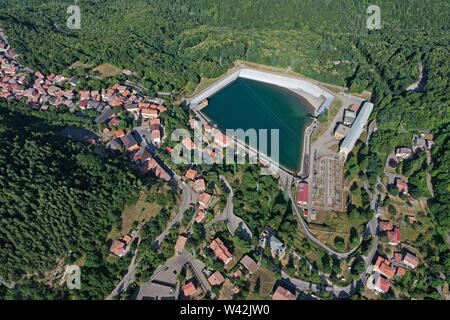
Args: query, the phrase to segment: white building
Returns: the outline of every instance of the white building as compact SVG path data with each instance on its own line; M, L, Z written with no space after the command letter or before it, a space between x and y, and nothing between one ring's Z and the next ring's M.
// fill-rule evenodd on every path
M339 151L340 155L346 159L348 155L352 150L363 131L373 110L374 106L371 102L365 102L362 107L349 132L342 143Z

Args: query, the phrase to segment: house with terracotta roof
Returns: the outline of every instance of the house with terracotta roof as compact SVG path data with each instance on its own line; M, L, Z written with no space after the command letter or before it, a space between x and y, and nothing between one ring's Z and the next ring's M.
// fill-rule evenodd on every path
M214 143L220 147L223 148L225 148L229 146L230 139L224 134L218 130L214 130L213 137Z
M203 192L204 193L201 193L198 199L198 202L201 207L206 209L207 208L209 207L212 197L212 196L207 193Z
M125 132L122 130L117 130L113 132L113 133L116 138L120 138L124 136L125 136Z
M385 294L389 291L391 284L391 282L380 274L378 273L374 275L374 288L377 292Z
M387 231L388 241L389 239L389 244L395 246L401 243L401 235L400 230L398 227L394 227L394 229L390 231Z
M184 236L180 235L177 240L175 247L175 251L176 255L178 255L182 253L185 247L186 241L187 243L187 238Z
M394 226L392 222L388 221L380 220L378 224L378 227L381 232L384 232L393 230Z
M403 263L407 266L413 269L415 269L419 264L419 259L415 256L411 254L408 251L403 258Z
M197 174L197 171L193 169L188 169L185 175L185 177L186 179L194 181Z
M393 257L395 262L399 264L400 263L402 263L402 253L400 252L394 252L394 253Z
M197 289L192 281L185 284L182 289L183 291L183 295L186 297L191 297L195 295L197 291Z
M212 126L209 124L205 124L204 123L203 128L205 131L205 132L210 133L212 130Z
M199 209L197 213L196 214L195 218L194 218L197 223L201 223L206 217L207 216L207 212L205 210Z
M397 268L396 275L396 276L401 277L403 277L406 273L407 270L404 268L400 266Z
M142 117L146 119L153 119L158 117L158 110L150 109L141 109L141 111L140 112Z
M292 292L281 286L278 286L276 290L272 296L272 300L287 300L291 301L296 300L296 297Z
M205 181L204 179L198 179L194 181L193 188L195 192L199 193L205 191L206 186Z
M126 243L122 240L114 240L110 248L110 252L119 257L121 257L125 255L128 251L128 247Z
M208 282L213 286L218 286L225 282L225 279L222 274L218 271L216 271L208 278Z
M390 279L390 278L394 277L394 276L396 272L396 268L392 266L390 261L380 256L378 256L373 268L374 271L382 274L385 276Z
M190 139L192 138L187 137L183 139L181 143L182 143L182 144L185 148L186 149L190 151L195 149L196 147L195 143Z
M399 178L397 178L395 182L396 186L400 193L402 193L406 195L408 195L409 190L408 183Z
M219 238L215 238L209 246L209 248L213 251L216 258L220 260L226 265L232 261L233 257L233 256L229 251L227 247L224 244Z

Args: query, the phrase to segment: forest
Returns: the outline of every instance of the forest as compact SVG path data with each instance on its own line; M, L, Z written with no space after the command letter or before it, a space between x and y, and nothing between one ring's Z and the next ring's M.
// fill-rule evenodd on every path
M3 280L13 283L18 283L18 288L5 294L5 298L35 299L64 297L93 298L102 299L114 286L128 265L127 259L110 262L106 260L110 243L106 239L113 225L120 225L120 215L126 203L133 202L135 195L141 188L141 183L135 174L118 161L111 158L103 158L95 154L90 146L64 138L57 132L61 130L43 121L17 112L9 111L1 102L0 125L0 203L0 274ZM58 284L62 276L61 264L74 263L83 265L81 278L82 290L64 291ZM41 290L29 290L40 286Z

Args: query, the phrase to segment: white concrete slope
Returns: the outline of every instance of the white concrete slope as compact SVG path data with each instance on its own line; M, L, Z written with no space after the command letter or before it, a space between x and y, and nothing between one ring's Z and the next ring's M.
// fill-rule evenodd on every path
M324 111L330 106L334 99L333 95L324 89L306 80L264 71L265 72L249 68L242 68L224 77L200 93L191 100L191 105L194 107L200 103L225 87L234 81L238 78L243 78L271 84L292 90L298 93L304 92L304 93L317 99L324 99L324 103L317 107L315 114L318 115Z

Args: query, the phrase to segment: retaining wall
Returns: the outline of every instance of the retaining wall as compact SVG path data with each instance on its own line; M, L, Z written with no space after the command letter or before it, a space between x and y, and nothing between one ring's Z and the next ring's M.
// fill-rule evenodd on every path
M291 77L276 74L268 72L264 72L248 68L242 68L225 77L203 91L191 100L191 103L194 107L204 100L212 95L240 77L243 78L263 82L282 87L295 91L300 92L302 91L312 96L317 99L324 98L326 99L320 106L316 106L315 114L318 115L328 109L334 99L334 96L325 90L314 84L308 81Z

